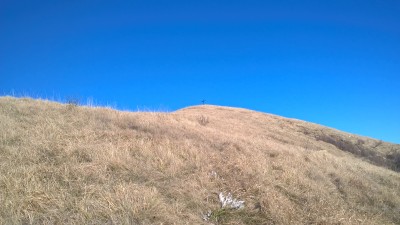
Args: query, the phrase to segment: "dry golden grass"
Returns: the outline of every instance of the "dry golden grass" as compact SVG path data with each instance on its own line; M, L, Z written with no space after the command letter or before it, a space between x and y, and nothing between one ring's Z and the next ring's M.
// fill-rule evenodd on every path
M400 151L399 146L349 134L306 122L240 109L207 105L187 108L171 113L139 113L123 112L105 108L91 108L38 100L1 97L0 102L0 224L380 224L400 224L400 175L397 171L396 156ZM235 198L245 201L245 207L239 210L221 209L217 194L231 192ZM210 209L212 213L209 221L203 221L202 217Z

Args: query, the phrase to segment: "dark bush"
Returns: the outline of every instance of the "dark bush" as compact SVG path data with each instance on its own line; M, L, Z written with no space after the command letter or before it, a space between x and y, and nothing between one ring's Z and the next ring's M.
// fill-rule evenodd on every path
M387 155L387 158L392 161L392 164L393 170L398 171L400 171L400 152L394 152L392 153Z
M198 120L199 124L203 126L207 125L209 122L209 121L208 117L207 117L203 115L199 116L197 120Z
M355 144L349 140L343 139L342 137L335 135L329 135L323 133L317 136L316 135L316 140L325 142L333 145L337 148L343 151L349 152L353 154L366 160L375 165L382 166L389 168L396 171L400 171L400 152L395 153L391 154L385 156L374 149L375 147L370 148L364 145L366 141L358 140Z
M362 155L363 153L362 149L359 148L358 145L356 145L352 143L337 136L331 135L322 134L316 137L317 142L318 141L322 141L333 145L339 149L345 151L358 155Z

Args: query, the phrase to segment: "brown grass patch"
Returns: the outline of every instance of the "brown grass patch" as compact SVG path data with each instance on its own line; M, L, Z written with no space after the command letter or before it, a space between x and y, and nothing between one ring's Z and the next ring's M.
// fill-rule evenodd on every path
M400 224L400 176L397 172L400 148L396 145L348 134L317 125L242 109L212 106L191 107L172 113L135 113L28 99L1 97L0 105L0 224L243 224ZM218 192L231 193L235 198L246 201L242 210L221 209L218 199ZM207 210L212 212L209 221L203 221L202 216Z

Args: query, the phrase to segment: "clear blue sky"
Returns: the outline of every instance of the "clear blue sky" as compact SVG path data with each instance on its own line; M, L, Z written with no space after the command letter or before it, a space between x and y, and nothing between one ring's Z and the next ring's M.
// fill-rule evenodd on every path
M109 104L125 110L135 110L141 108L174 110L199 103L203 99L212 104L247 108L313 122L350 132L398 143L400 139L400 1L394 0L278 1L227 0L177 1L172 0L158 1L149 0L135 1L83 1L0 0L0 94L27 94L31 96L56 99L79 98L84 102L91 96L100 105Z

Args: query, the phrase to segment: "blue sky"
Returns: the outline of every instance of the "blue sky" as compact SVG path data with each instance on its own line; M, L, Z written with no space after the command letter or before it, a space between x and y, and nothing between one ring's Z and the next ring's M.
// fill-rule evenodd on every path
M0 8L0 95L12 94L63 100L70 98L79 98L83 103L90 97L99 105L109 105L125 110L147 109L158 110L174 110L199 103L204 99L210 104L241 107L314 122L346 131L400 144L400 0L294 1L234 1L205 0L201 1L154 1L150 0L136 1L35 1L1 0Z

